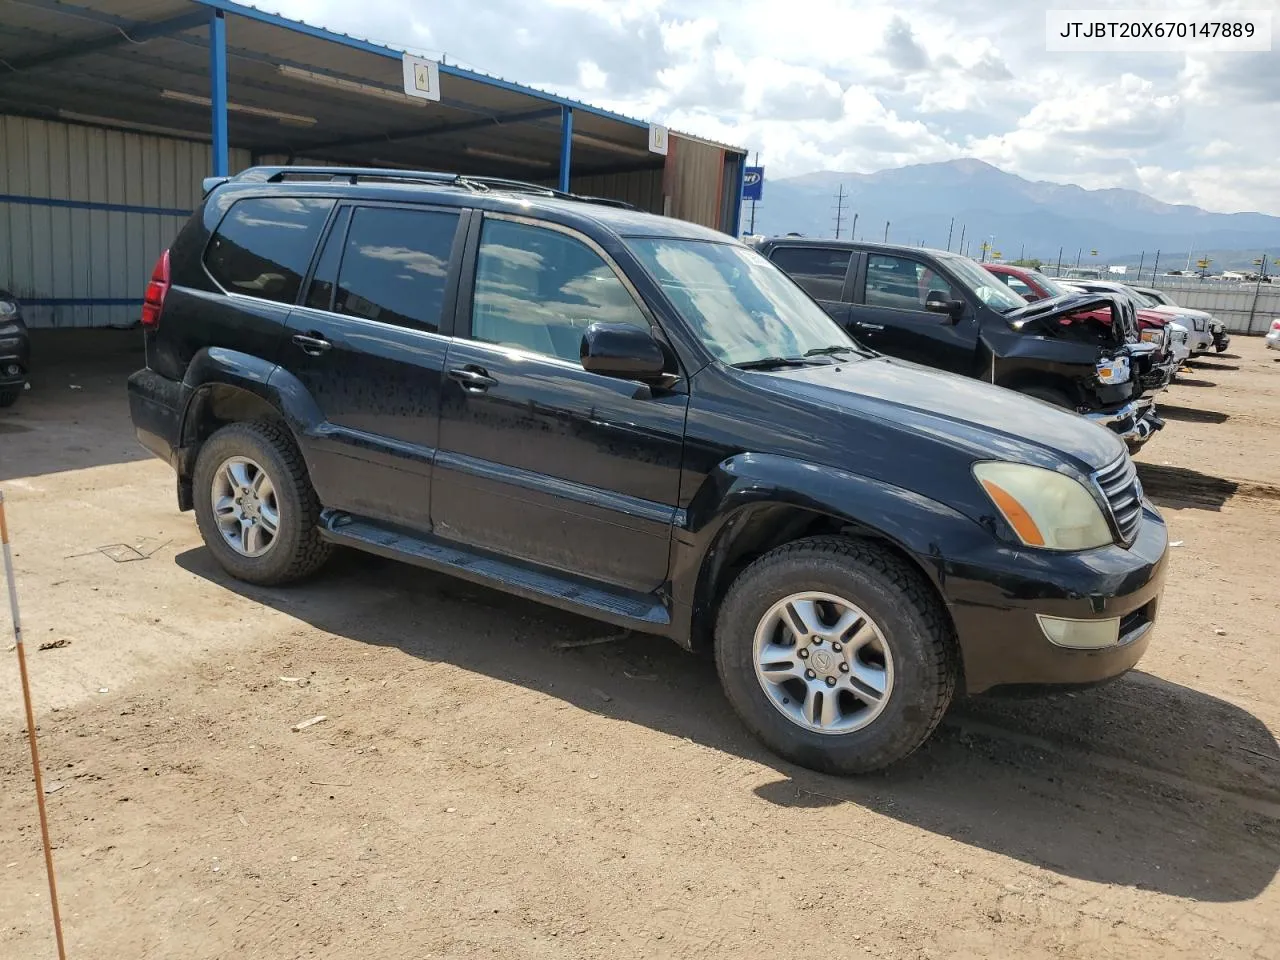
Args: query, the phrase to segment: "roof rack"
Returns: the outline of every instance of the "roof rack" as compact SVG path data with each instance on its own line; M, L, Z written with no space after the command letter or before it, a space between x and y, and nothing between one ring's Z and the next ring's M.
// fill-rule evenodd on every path
M377 168L316 166L260 166L249 168L231 177L207 178L204 185L206 194L215 186L228 181L278 183L291 179L345 180L353 185L362 180L372 181L412 182L459 187L475 192L504 191L526 193L551 198L569 200L628 209L636 209L631 204L618 200L563 192L543 185L511 179L430 171L412 171Z

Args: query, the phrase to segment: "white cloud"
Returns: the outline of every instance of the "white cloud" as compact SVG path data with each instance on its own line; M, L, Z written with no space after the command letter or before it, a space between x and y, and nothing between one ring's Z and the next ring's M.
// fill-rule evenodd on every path
M1256 209L1280 214L1280 181L1266 175L1280 149L1280 53L1201 55L1046 54L1044 12L1061 0L1032 0L994 5L985 0L805 0L781 6L762 0L436 0L428 10L410 0L368 0L355 6L334 0L274 0L283 13L362 36L417 48L489 72L757 151L775 177L827 168L866 172L892 165L975 156L1027 177L1094 187L1125 186L1148 191L1160 199L1231 210ZM1204 8L1204 0L1090 0L1093 7ZM1249 8L1258 0L1218 0L1207 5Z

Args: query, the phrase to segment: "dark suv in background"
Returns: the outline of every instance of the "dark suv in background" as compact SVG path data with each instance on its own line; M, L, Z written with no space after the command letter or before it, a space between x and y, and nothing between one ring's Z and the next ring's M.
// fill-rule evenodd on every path
M897 245L781 237L755 240L752 245L791 276L858 340L877 351L936 368L988 381L1081 414L1123 437L1132 451L1140 448L1163 423L1155 414L1155 395L1169 383L1174 368L1162 364L1159 348L1141 342L1133 307L1123 298L1108 294L1076 293L1030 304L967 257L942 251ZM1101 309L1110 311L1114 321L1106 325L1072 320Z
M21 395L28 380L30 359L29 335L23 319L20 302L7 291L0 289L0 409L14 404Z
M179 508L192 509L209 552L235 578L279 585L316 572L337 543L406 561L700 649L713 649L726 694L743 721L771 748L799 763L837 772L869 771L905 756L926 740L958 688L976 693L1006 684L1084 684L1114 677L1137 663L1149 640L1165 575L1166 525L1144 496L1122 441L1072 415L969 379L935 373L862 349L783 273L745 245L701 227L522 185L441 174L268 167L210 183L207 198L157 264L144 300L146 367L129 378L130 410L141 442L175 467Z

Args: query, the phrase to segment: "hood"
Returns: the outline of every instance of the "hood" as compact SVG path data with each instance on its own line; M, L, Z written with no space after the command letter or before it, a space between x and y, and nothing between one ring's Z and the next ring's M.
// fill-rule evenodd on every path
M1022 331L1030 327L1043 329L1056 320L1065 316L1087 312L1100 311L1110 318L1104 322L1110 324L1113 316L1119 316L1121 321L1115 338L1120 341L1137 340L1137 325L1130 307L1125 301L1113 294L1081 291L1031 302L1026 306L1001 315L1015 331Z
M1208 320L1212 319L1212 315L1208 312L1194 309L1177 306L1160 305L1148 308L1154 312L1173 317L1182 316Z
M861 418L873 417L912 433L929 435L954 447L964 449L976 459L1002 459L1056 468L1066 460L1087 474L1114 461L1126 450L1123 441L1114 433L1073 412L971 378L945 373L895 358L880 356L868 360L746 373L782 393L811 401L828 413Z

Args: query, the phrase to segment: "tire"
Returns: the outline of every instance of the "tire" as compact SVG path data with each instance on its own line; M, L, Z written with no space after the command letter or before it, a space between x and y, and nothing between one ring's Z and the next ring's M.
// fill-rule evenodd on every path
M1065 392L1057 388L1037 385L1031 385L1017 388L1017 392L1043 401L1055 406L1075 411L1075 406Z
M728 700L745 725L772 751L802 766L827 773L851 775L876 771L907 757L925 742L942 718L954 695L961 670L953 631L939 599L920 573L886 550L868 542L831 536L799 540L777 548L749 565L733 582L721 605L716 626L715 649L718 672ZM816 593L841 599L848 607L827 603L825 620L864 615L879 638L866 647L872 654L850 653L866 629L855 618L845 632L826 635L826 646L807 645L803 662L797 633L768 628L787 598ZM772 686L757 667L758 650L790 649L790 671L806 664L819 670L834 669L829 680L807 681L802 674ZM835 712L842 715L822 733L797 717L819 693L825 705L829 681L835 681ZM879 643L885 693L878 707L861 702L851 687L855 675L873 676ZM758 634L796 640L790 647L761 647ZM855 664L852 674L838 663L841 658ZM833 645L834 636L844 636L845 644ZM769 659L769 666L777 670L782 663ZM823 611L823 600L808 612Z
M23 391L22 385L0 388L0 409L9 407L15 404Z
M330 556L333 547L321 538L318 525L321 506L311 483L301 454L288 431L279 424L261 421L231 424L216 431L200 448L193 475L194 510L202 539L219 564L235 578L253 584L268 586L298 581L316 572ZM259 526L258 537L233 548L215 514L214 491L236 493L228 464L238 464L248 471L242 475L256 479L255 466L267 479L254 488L264 494L251 511ZM224 512L225 526L234 532L238 521ZM275 532L267 543L268 517L275 516ZM227 503L229 510L241 509ZM246 524L238 524L242 533Z

